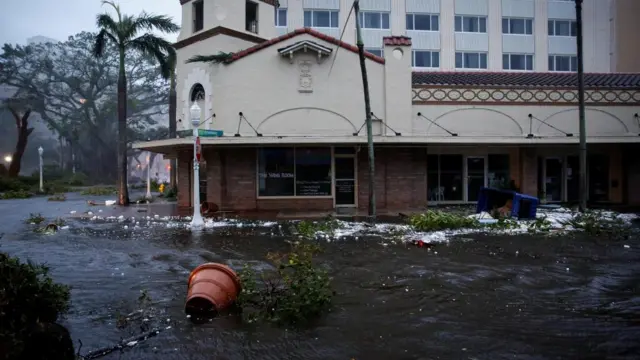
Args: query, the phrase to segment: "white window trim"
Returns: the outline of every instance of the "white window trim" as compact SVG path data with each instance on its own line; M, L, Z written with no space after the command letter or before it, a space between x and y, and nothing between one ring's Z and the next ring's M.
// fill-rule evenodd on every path
M440 32L440 14L428 13L406 13L405 16L405 26L404 26L406 31L428 32ZM422 15L431 16L436 16L438 20L438 30L431 30L411 29L406 29L407 25L406 22L406 16L408 15L413 16L413 21L414 27L415 29L415 15Z
M504 69L504 60L503 62L503 66L502 71L515 72L531 72L535 71L535 54L525 53L503 53L503 57L505 55L510 55L508 56L515 55L520 55L525 56L525 69ZM526 62L527 64L526 57L531 55L532 59L532 63L531 70L526 69ZM509 67L511 67L511 59L509 59Z
M412 67L414 69L440 69L440 66L436 67L432 66L426 67L417 66L413 65L414 63L415 65L415 54L417 51L424 52L429 52L431 56L432 56L434 52L438 53L439 62L439 64L441 60L440 58L441 54L440 50L420 49L412 49L411 55L412 57ZM431 57L431 63L433 62Z
M312 15L311 20L313 23L313 13L316 12L330 12L328 13L334 12L338 13L338 23L336 27L328 27L311 25L310 27L312 28L321 29L340 29L339 10L333 9L317 9L313 8L315 9L303 9L303 27L304 25L304 12L309 11L310 11ZM330 19L331 21L331 16Z
M467 34L488 34L489 29L488 28L489 26L488 17L483 15L454 15L454 33ZM476 19L484 18L485 20L485 25L486 31L482 32L478 31L476 32L464 31L464 18L478 18ZM461 21L461 31L455 31L455 18L458 17L458 16L462 18ZM479 19L478 22L478 28L480 27L479 24Z
M476 51L455 51L454 54L454 67L455 69L459 69L467 71L485 71L489 69L489 59L488 52ZM463 55L463 66L465 65L464 62L464 54L485 54L487 58L487 66L486 68L478 67L480 68L475 68L459 67L461 68L456 67L455 60L456 53L462 53ZM479 62L480 64L480 60L479 58Z
M554 69L555 67L556 61L556 57L569 57L571 63L571 58L576 58L576 66L577 64L577 55L572 55L554 54L549 54L548 57L555 57L554 58ZM568 70L554 70L548 69L549 72L566 73L577 73L577 68L575 71L570 69ZM548 62L548 58L547 59L547 64Z
M360 13L362 17L360 20L361 29L364 30L390 30L391 28L391 13L386 11L360 11ZM369 28L364 26L364 14L378 14L380 17L380 22L382 26L382 15L384 14L388 14L389 20L389 27L387 28Z
M502 35L524 36L534 36L535 30L535 26L534 19L532 18L512 17L503 17L502 20L506 19L510 21L514 19L517 20L525 20L525 32L524 34L510 33L511 32L505 33L501 31ZM526 34L526 21L529 20L532 22L532 33L530 34ZM510 29L510 24L509 27Z
M276 15L276 23L275 27L278 28L287 28L288 26L288 8L287 8L280 7L275 9ZM286 16L286 20L287 20L285 25L277 25L279 24L280 16L279 10L285 10Z
M574 36L570 34L568 35L555 35L555 23L557 21L573 23L576 23L576 20L568 19L548 19L547 24L547 36L549 37L568 38L576 38L577 34ZM548 22L551 22L549 21L554 21L554 35L549 35L548 32ZM569 34L571 31L571 23L570 25L570 29Z

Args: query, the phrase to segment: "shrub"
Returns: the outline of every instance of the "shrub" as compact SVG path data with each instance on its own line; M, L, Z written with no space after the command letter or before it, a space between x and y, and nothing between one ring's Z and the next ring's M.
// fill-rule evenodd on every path
M282 325L297 325L307 323L320 315L330 307L334 293L331 287L331 280L327 272L319 266L314 265L313 256L320 251L319 245L303 242L293 244L290 252L286 254L270 253L267 257L277 269L275 274L263 274L259 278L251 266L246 265L239 274L242 288L236 303L241 311L243 320L248 322L261 321L267 321Z
M318 233L323 233L332 236L336 230L340 228L340 224L335 218L327 217L320 221L315 221L303 220L296 223L295 227L299 235L306 239L310 240L315 238Z
M33 343L26 346L34 338L41 336L45 324L53 324L69 310L70 290L68 286L54 283L49 274L49 270L46 266L35 264L31 262L23 263L18 259L0 252L0 290L0 324L0 347L8 352L8 358L17 358L23 351L27 347L42 345Z
M26 183L23 179L19 178L11 178L2 176L4 177L0 177L0 192L19 191L25 191L29 189L30 185Z
M30 213L30 215L25 221L25 223L29 224L33 224L38 225L44 222L45 220L41 213Z
M0 196L0 199L25 199L29 198L33 196L33 193L23 190L13 190L2 193Z
M589 235L598 237L602 236L606 236L610 238L616 238L621 239L629 237L632 231L631 225L625 222L619 215L612 213L608 213L600 211L586 211L588 212L574 214L571 219L563 223L564 226L568 225Z
M476 228L480 226L480 224L477 219L439 211L430 210L424 213L411 216L409 222L417 231L427 231L450 230L464 228Z
M107 187L97 186L95 187L91 187L86 189L81 192L81 195L104 196L107 195L112 195L117 194L117 189L114 187Z

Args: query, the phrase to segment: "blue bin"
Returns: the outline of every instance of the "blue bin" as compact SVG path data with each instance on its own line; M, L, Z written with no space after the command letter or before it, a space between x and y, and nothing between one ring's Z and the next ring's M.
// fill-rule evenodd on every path
M511 217L519 219L535 219L539 202L538 198L518 193L514 191L483 187L480 191L476 212L490 212L497 208L503 207L510 198L512 202Z

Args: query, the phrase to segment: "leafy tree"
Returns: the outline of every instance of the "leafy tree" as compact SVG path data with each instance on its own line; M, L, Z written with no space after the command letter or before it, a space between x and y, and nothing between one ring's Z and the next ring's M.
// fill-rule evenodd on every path
M116 10L117 20L106 13L98 15L96 21L100 31L96 37L93 50L94 54L98 58L104 56L107 52L106 44L110 42L116 46L119 66L117 86L118 136L118 203L126 206L129 202L127 183L127 174L128 170L127 161L127 91L126 60L127 50L132 49L155 59L159 65L163 78L168 79L171 73L171 65L175 63L176 53L170 42L149 33L139 34L144 31L158 30L165 33L177 32L180 28L169 17L161 15L152 15L144 12L137 16L123 15L118 5L109 1L103 1L103 3L111 6Z
M115 180L116 172L113 163L117 153L115 140L117 135L116 117L117 85L119 69L117 48L115 44L106 44L104 55L98 59L93 56L93 48L96 34L84 32L70 37L65 42L22 46L5 45L0 56L0 82L20 91L26 98L30 107L60 138L65 162L71 159L71 154L75 154L77 168L89 174L94 181L107 182ZM162 76L154 60L134 49L128 49L125 67L128 99L127 110L128 139L145 139L163 134L159 131L141 135L156 126L161 118L166 116L169 90L168 83ZM53 153L47 150L45 155Z

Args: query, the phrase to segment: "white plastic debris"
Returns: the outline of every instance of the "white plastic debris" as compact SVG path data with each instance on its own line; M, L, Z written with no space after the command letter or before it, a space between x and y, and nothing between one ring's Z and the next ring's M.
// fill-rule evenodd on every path
M106 200L105 203L106 206L111 206L115 204L116 202L116 200Z

